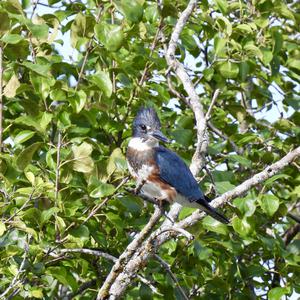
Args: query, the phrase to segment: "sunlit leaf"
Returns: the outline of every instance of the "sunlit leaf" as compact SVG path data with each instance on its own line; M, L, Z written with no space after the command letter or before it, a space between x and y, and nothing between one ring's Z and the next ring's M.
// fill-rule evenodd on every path
M81 145L77 146L76 145L72 146L72 151L74 156L73 167L74 170L79 172L88 173L92 171L94 166L94 162L90 156L93 150L92 146L89 144L85 142L84 141Z
M20 144L28 140L35 135L35 132L33 131L28 130L24 130L20 132L19 132L14 139L14 143L19 144Z
M280 202L279 201L278 197L275 196L270 194L267 194L263 195L260 201L260 204L263 210L267 215L272 216L273 216L279 207Z
M4 89L4 95L9 98L15 97L17 89L20 87L20 83L17 76L15 75L13 75L10 79L6 85Z

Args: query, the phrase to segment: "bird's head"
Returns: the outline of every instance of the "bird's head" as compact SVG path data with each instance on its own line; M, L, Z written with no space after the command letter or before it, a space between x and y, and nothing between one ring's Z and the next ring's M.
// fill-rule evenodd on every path
M159 141L166 142L164 143L168 143L171 141L165 137L161 131L161 126L160 121L157 115L157 114L153 108L146 108L142 107L138 112L137 115L134 120L133 125L133 136L141 138L145 141L149 143L156 143Z

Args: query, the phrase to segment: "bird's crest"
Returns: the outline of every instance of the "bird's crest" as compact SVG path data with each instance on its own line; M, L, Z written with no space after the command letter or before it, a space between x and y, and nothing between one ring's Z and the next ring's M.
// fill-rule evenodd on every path
M151 127L159 129L161 126L161 124L156 112L153 108L149 107L141 107L138 112L134 120L133 127L137 126L140 124L150 125Z

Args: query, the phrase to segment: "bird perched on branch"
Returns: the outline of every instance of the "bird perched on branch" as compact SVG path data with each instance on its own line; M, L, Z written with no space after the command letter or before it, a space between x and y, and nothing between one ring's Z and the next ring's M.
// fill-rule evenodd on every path
M150 108L141 108L133 122L133 135L129 143L126 156L130 173L136 179L136 194L140 192L148 198L154 199L161 204L165 201L170 203L177 202L183 206L201 209L217 220L226 224L230 222L227 219L213 208L209 204L206 197L201 190L198 185L190 170L181 158L174 152L164 147L159 145L159 141L166 143L171 142L162 134L160 121L154 109Z

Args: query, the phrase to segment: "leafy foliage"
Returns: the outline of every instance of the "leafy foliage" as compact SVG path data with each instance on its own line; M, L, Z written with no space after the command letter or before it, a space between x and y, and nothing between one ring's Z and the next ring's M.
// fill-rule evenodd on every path
M3 147L0 155L1 185L0 211L1 293L15 294L14 299L29 298L62 298L93 299L114 262L104 258L78 252L58 252L62 249L90 248L119 257L135 234L147 223L152 207L127 192L125 188L133 185L132 181L122 181L128 174L124 153L131 133L130 124L140 105L153 105L159 113L166 134L176 141L171 147L190 163L196 136L193 113L182 100L177 99L167 81L168 69L163 53L179 14L187 5L186 1L164 1L160 7L156 1L135 0L70 2L55 0L31 5L28 1L8 0L0 2L0 44L3 62ZM217 193L224 193L286 154L300 143L299 102L300 67L299 38L300 4L296 1L265 0L261 1L216 1L199 1L197 9L184 29L176 55L180 61L192 66L189 72L207 111L214 89L221 88L221 95L213 109L209 125L210 143L207 164L211 176L204 172L201 187L213 197ZM296 239L285 244L285 233L294 223L287 212L299 214L299 162L294 162L281 173L232 202L234 206L223 209L232 220L232 226L225 226L208 217L190 229L196 239L187 246L183 240L170 240L161 247L159 255L169 263L181 286L190 296L205 299L223 299L227 294L230 299L249 299L255 296L274 299L300 291L299 264L300 242ZM126 293L126 299L180 299L179 289L156 260L152 260L140 274L157 286L158 294L136 279ZM172 86L181 95L186 96L183 86L175 77L170 76ZM276 115L273 122L267 121L261 113ZM182 209L181 218L191 213L192 209ZM71 58L63 49L72 46ZM45 4L47 13L40 13Z

